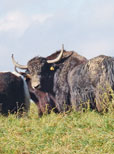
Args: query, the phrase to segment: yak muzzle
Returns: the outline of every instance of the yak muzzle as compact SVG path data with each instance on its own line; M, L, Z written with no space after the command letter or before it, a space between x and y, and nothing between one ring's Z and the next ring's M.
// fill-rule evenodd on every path
M33 76L31 79L31 84L32 88L35 88L40 86L40 78L37 76Z

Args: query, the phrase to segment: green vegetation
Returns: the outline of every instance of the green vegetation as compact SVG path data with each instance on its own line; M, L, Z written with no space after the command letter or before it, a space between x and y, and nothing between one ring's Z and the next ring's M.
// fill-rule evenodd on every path
M102 114L89 110L83 113L82 112L78 113L74 112L58 114L51 113L50 115L45 115L41 118L38 118L36 105L32 104L29 116L18 119L15 115L10 115L7 117L0 116L0 154L106 154L114 154L114 111L109 109L109 112Z

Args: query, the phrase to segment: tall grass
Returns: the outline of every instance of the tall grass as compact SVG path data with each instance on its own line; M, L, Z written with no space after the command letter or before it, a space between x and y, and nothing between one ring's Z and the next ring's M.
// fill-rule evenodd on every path
M41 118L38 118L36 105L32 104L30 112L28 117L23 117L19 119L14 115L10 115L7 117L0 116L0 154L87 154L114 154L114 111L112 110L104 114L100 114L94 111L87 111L83 113L81 112L74 112L58 114L54 114L53 112L49 115L45 115Z

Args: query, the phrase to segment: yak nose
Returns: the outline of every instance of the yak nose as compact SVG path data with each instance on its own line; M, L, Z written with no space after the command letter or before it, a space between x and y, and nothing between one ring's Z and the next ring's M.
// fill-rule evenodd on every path
M41 87L42 86L38 85L33 88L37 89L40 89Z
M36 82L32 82L32 87L35 88L37 87L37 89L40 85L40 83Z

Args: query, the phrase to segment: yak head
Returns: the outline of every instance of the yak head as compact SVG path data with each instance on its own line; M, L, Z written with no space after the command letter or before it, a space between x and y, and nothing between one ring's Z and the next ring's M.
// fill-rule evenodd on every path
M23 69L25 70L26 78L29 78L31 83L32 88L36 88L37 86L37 88L45 90L50 88L51 90L52 86L52 80L54 73L58 67L58 65L56 65L61 59L63 55L64 50L64 46L62 46L62 48L59 54L56 58L49 60L47 58L39 57L38 56L33 58L32 59L28 61L27 65L21 65L16 62L12 54L12 61L15 67L15 68L16 72L17 70L16 68ZM49 84L50 82L50 86Z

